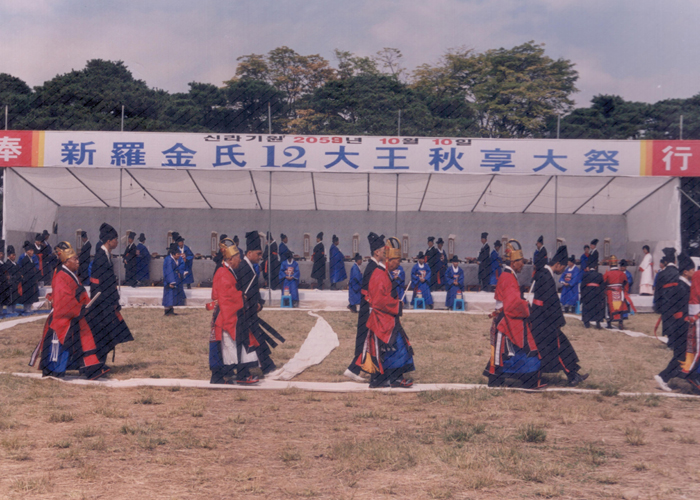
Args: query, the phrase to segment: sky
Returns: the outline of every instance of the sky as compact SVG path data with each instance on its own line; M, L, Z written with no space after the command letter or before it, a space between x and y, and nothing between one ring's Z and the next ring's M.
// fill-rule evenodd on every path
M187 91L189 81L220 84L234 76L238 57L253 53L263 54L277 47L288 46L303 55L319 54L335 65L334 48L369 57L386 46L402 51L404 67L409 71L424 63L435 64L449 48L465 47L480 52L500 47L511 48L528 41L544 43L547 56L571 60L579 74L578 91L573 97L578 107L586 107L594 95L617 94L627 100L653 103L668 98L688 98L700 92L700 2L691 0L251 0L0 0L0 73L9 73L35 87L59 74L83 68L89 59L122 60L135 76L152 87L174 92Z

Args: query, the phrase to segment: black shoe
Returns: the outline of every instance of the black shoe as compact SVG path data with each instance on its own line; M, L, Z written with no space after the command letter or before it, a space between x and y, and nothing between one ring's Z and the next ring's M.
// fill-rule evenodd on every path
M571 377L569 381L569 386L574 387L578 385L582 382L586 380L589 376L587 373L582 375L578 373L574 373L572 377Z
M585 322L584 325L585 328L588 329L590 328L590 324L589 322Z
M619 324L619 328L620 330L624 330L623 321L620 321Z
M596 329L601 330L602 330L602 326L600 322L597 322L596 325Z
M390 387L395 388L411 388L413 385L413 381L409 379L400 378L400 379L395 380L390 383Z
M293 301L293 305L292 303L293 308L298 308L299 306L299 301Z
M426 306L428 308L426 309L433 310L433 306L434 305L430 304Z

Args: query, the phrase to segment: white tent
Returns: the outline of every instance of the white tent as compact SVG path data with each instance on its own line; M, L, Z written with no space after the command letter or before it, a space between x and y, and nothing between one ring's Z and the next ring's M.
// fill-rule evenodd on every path
M639 256L642 243L655 248L670 244L680 247L680 207L677 177L651 174L659 171L648 151L655 142L450 139L360 138L338 138L275 136L236 136L239 142L205 134L182 134L91 132L8 132L6 138L31 136L31 156L4 157L0 141L0 165L5 164L4 237L16 246L33 233L58 225L57 239L75 240L75 229L83 229L95 236L102 221L147 234L158 252L165 246L166 231L174 229L187 236L193 251L209 254L211 231L241 234L252 228L290 235L290 247L300 252L302 233L337 233L347 255L351 235L360 233L364 254L369 253L363 236L370 230L391 234L410 234L413 252L423 249L425 236L457 234L455 253L472 257L478 252L480 231L488 231L495 240L504 235L519 238L528 250L541 233L553 248L556 237L564 237L577 255L591 238L611 238L611 252L628 257ZM140 145L143 153L135 162L119 157L117 145ZM586 151L609 153L596 163ZM327 166L342 153L350 163ZM86 151L80 164L75 153L78 144ZM456 162L449 168L449 156ZM576 157L582 161L564 163Z

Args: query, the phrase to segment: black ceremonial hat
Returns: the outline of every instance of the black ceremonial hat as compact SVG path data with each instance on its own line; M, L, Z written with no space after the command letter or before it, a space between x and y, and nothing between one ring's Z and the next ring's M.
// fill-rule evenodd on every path
M482 232L481 234L481 238L483 239L487 239L488 237L488 233L486 232Z
M13 245L9 245L8 247L7 245L7 255L11 255L15 254L15 250Z
M285 260L289 260L289 259L293 258L293 254L291 250L287 250L284 255L283 257Z
M254 251L261 250L260 236L257 231L246 232L246 251Z
M450 260L450 262L457 262L458 264L459 260L457 255L453 255L453 256Z
M118 237L118 233L112 226L105 222L100 226L99 230L100 240L104 242L111 240Z
M171 234L172 240L175 241L179 238L180 234L179 232L175 231L174 230Z
M569 258L569 262L574 263L576 262L576 257L575 255L571 255Z
M681 253L678 257L678 270L681 272L688 270L695 270L695 265L691 258L687 254Z
M496 240L494 243L494 247L499 248L503 245L502 244L500 240Z
M44 229L42 233L41 234L42 237L45 237L50 235L51 234L47 231L49 230Z
M624 259L622 259L619 263L619 265L623 267L627 267L628 266L628 262Z
M170 244L169 249L168 249L170 254L176 254L180 253L180 249L176 242L174 242Z
M225 234L221 234L219 238L220 243L221 242L225 239L229 237Z
M32 244L28 241L25 241L23 247L24 250L27 250L33 248Z
M87 238L88 236L86 231L81 231L81 237L83 238Z
M383 235L380 236L373 232L370 232L368 236L369 246L370 244L370 249L372 253L377 250L385 246L384 239Z
M136 234L135 232L131 231L130 230L127 234L127 238L130 239L131 239L135 238Z
M421 251L420 251L417 256L416 259L420 259L425 258L425 254Z
M142 242L142 243L146 241L146 238L144 233L140 233L138 240L138 241Z
M435 239L435 237L433 236L429 236L427 239L428 242L436 240Z
M317 235L317 239L323 240L321 239L323 239L324 233L323 232L319 232Z
M543 235L540 235L537 240L537 243L542 243L543 245Z
M39 242L43 241L44 236L43 235L42 233L36 233L35 237L35 241L39 241Z
M359 253L355 253L354 258L353 256L353 261L362 260L363 258Z
M597 245L599 241L598 239L594 239L592 240L591 240L590 244L595 245Z
M437 239L436 243L439 244L443 244L444 242L444 241L441 237Z
M557 250L555 254L551 259L550 264L559 264L566 265L569 259L568 250L566 245L561 245Z

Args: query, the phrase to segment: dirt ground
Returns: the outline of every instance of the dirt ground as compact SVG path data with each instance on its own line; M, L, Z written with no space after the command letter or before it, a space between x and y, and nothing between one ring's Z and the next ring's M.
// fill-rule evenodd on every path
M628 337L618 332L585 330L572 319L565 329L591 377L583 387L604 389L602 394L526 393L483 389L457 392L328 394L297 391L206 390L172 388L116 389L75 386L51 380L32 380L0 374L0 498L266 498L390 499L616 498L663 499L700 498L700 451L696 436L700 435L700 400L651 396L621 397L617 391L638 390L657 392L650 377L667 363L671 353L655 339ZM124 312L137 340L118 349L113 378L166 377L208 378L207 361L208 313L192 309L168 322L158 310L128 309ZM459 314L406 314L404 321L416 351L417 382L485 382L480 373L486 361L488 320L484 317ZM338 381L353 352L354 334L352 313L321 313L338 334L341 345L324 362L299 375L298 380ZM25 364L41 330L41 321L0 331L0 371L35 371ZM266 312L266 318L290 339L273 353L279 365L296 352L316 320L301 311ZM656 317L641 315L631 319L629 328L650 334ZM563 377L552 376L553 385L565 385ZM677 392L690 392L682 382L676 383Z

